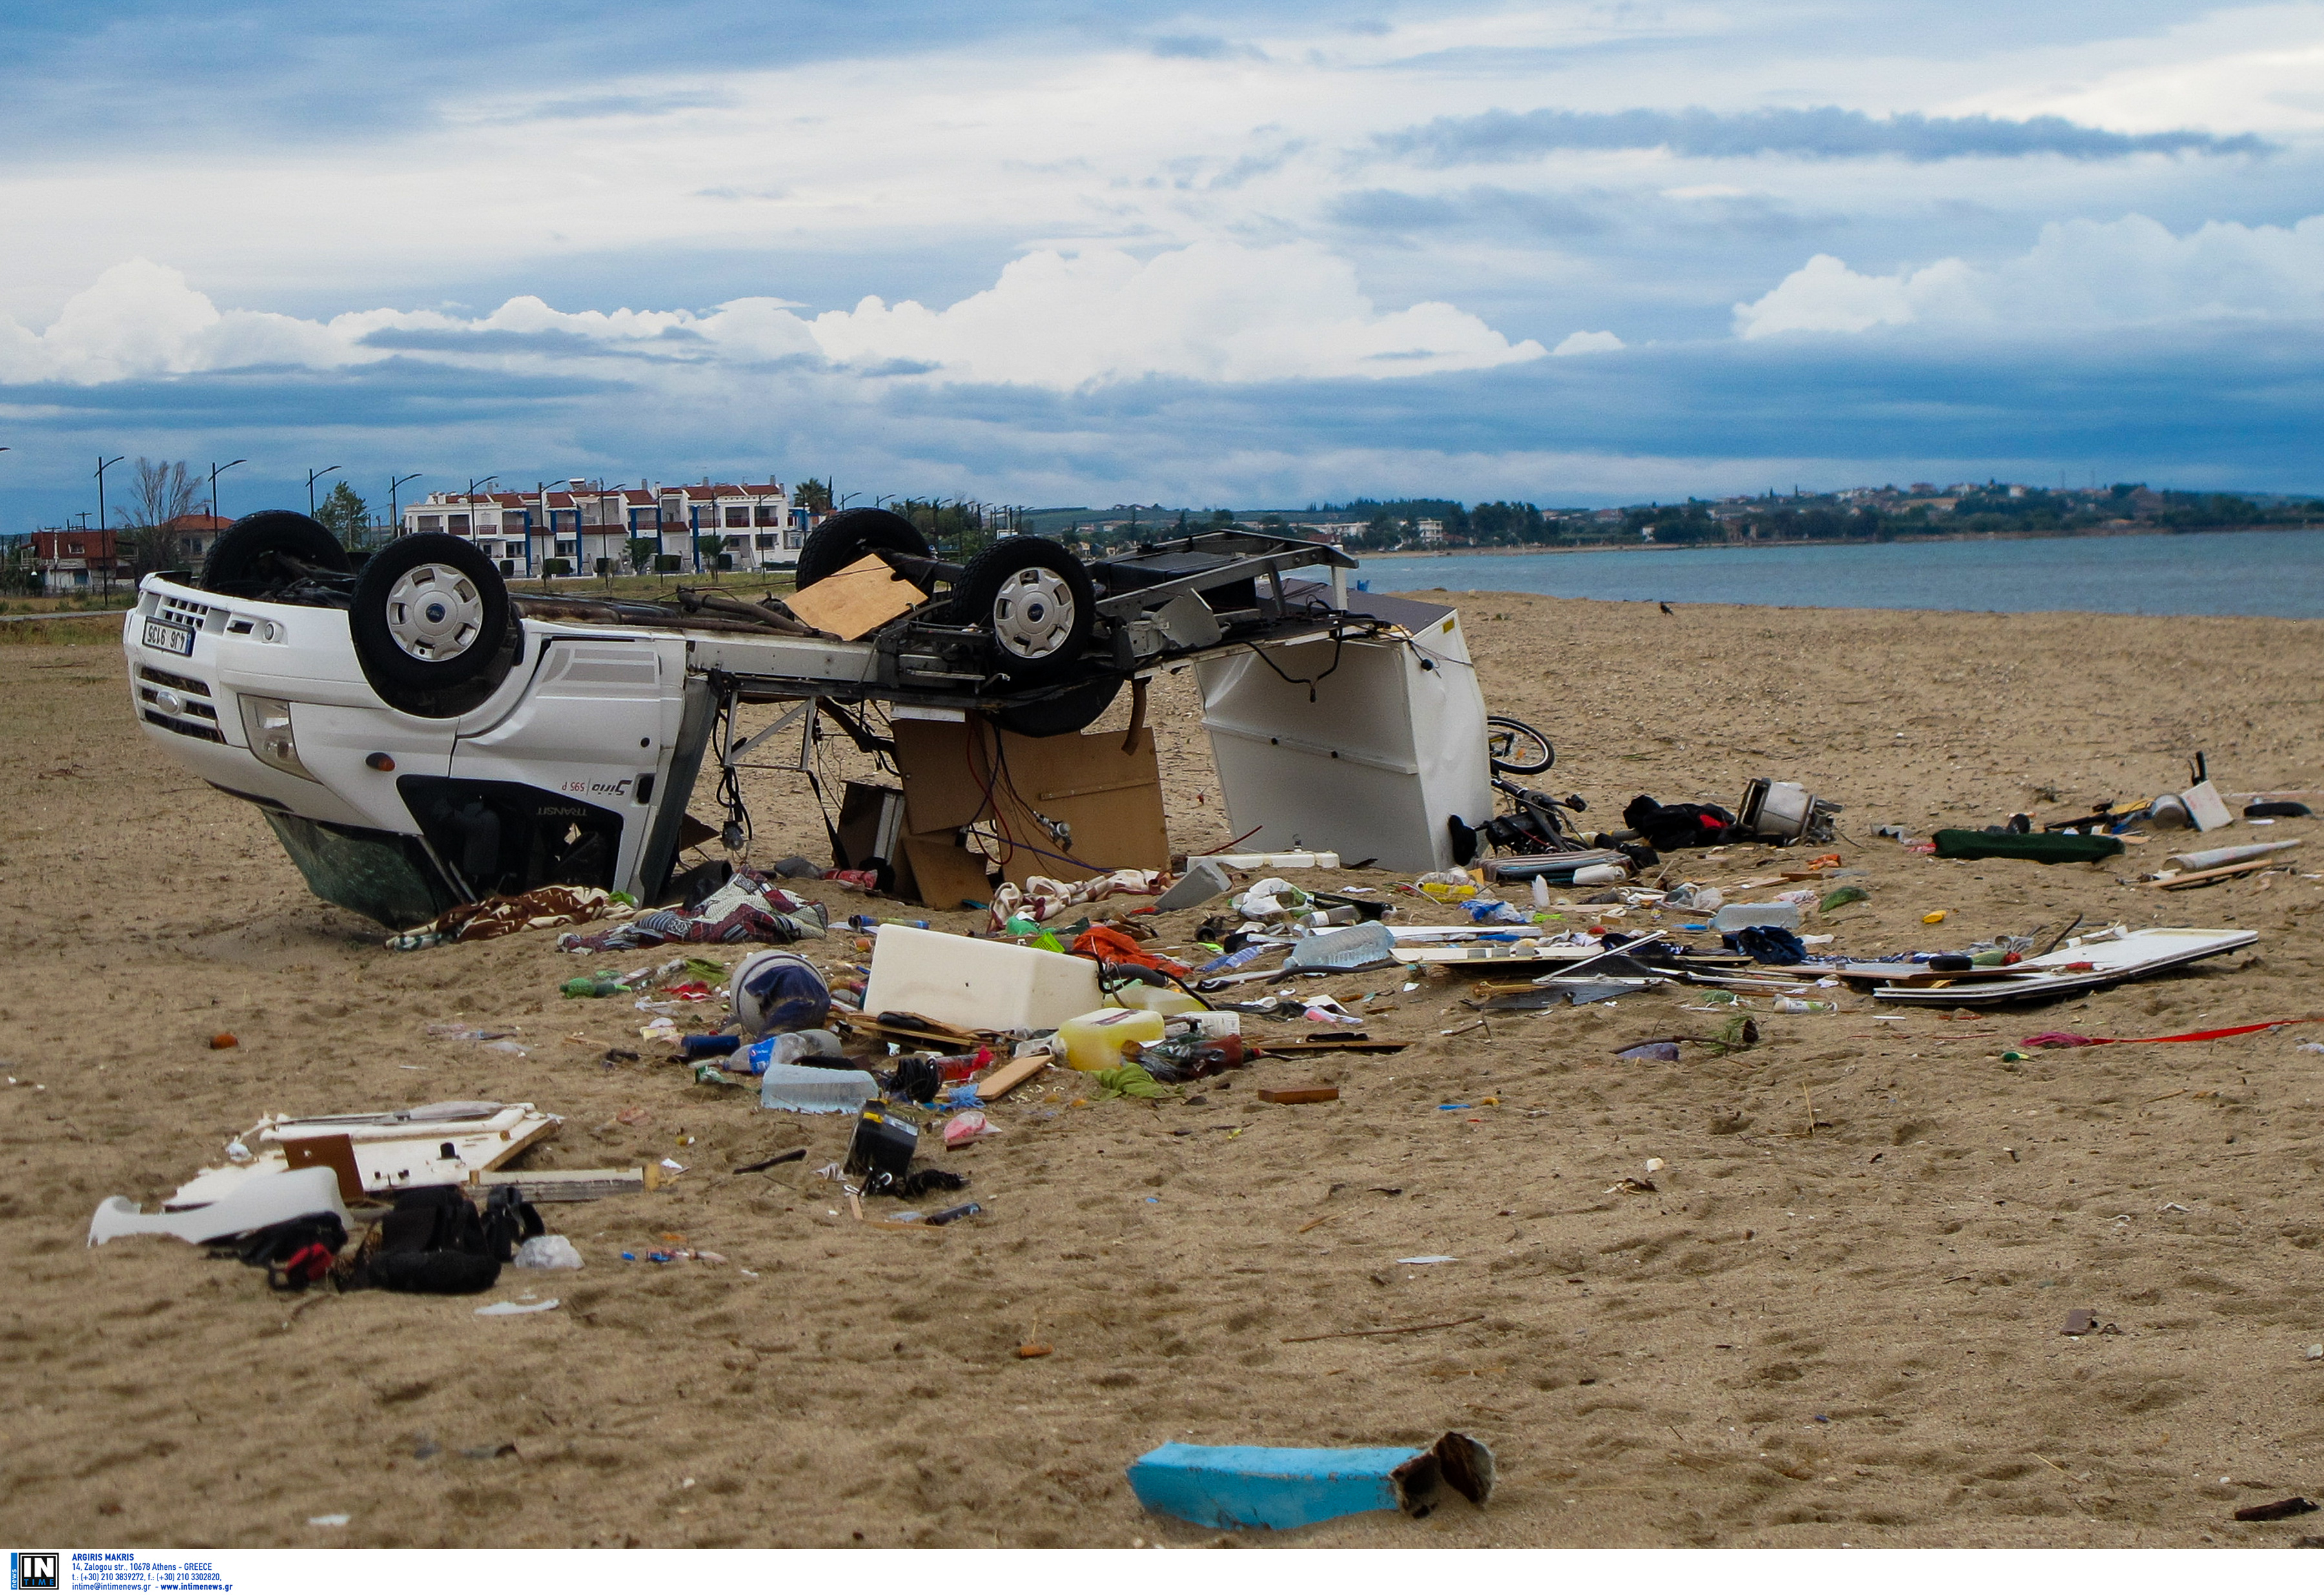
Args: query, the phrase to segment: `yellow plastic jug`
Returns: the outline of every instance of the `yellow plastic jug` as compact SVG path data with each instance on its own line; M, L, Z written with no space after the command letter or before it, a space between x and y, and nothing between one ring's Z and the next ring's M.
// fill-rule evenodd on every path
M1147 1045L1162 1040L1167 1030L1164 1015L1135 1009L1113 1008L1097 1010L1068 1020L1058 1028L1058 1039L1063 1043L1068 1067L1086 1072L1111 1069L1120 1065L1123 1044L1132 1040Z

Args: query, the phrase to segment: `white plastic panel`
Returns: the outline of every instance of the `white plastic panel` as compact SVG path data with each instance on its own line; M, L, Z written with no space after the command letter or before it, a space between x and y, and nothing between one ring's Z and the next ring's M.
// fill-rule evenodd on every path
M1382 867L1416 871L1445 867L1452 862L1445 820L1455 814L1473 823L1492 812L1483 704L1456 616L1447 612L1418 634L1415 642L1348 641L1336 648L1329 641L1304 642L1268 650L1277 669L1250 652L1204 660L1197 668L1210 737L1234 834L1256 830L1240 847L1254 851L1333 849L1347 861L1375 857Z

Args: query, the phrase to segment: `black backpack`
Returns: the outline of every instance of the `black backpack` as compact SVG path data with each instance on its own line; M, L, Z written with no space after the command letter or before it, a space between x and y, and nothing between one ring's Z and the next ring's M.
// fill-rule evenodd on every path
M393 1209L381 1222L379 1245L367 1260L367 1283L383 1289L425 1294L474 1294L490 1288L521 1241L545 1232L540 1215L513 1185L493 1188L481 1214L459 1186L415 1187L398 1193Z
M1651 797L1640 795L1623 810L1624 824L1640 834L1652 848L1661 851L1715 846L1735 840L1733 815L1715 805L1692 804L1658 805Z

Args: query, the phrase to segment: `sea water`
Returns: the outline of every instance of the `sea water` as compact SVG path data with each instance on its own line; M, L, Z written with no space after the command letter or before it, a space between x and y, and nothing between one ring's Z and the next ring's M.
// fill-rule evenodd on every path
M1366 558L1351 579L1381 593L1430 589L1539 593L1556 596L1650 602L2006 612L2076 611L2126 613L2324 617L2324 530L1911 541L1843 545L1674 547L1532 555L1381 556Z

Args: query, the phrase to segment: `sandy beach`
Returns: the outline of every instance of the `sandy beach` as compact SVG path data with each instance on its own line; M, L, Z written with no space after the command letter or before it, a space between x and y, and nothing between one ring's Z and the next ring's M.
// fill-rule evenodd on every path
M995 1111L1000 1134L937 1160L971 1176L983 1217L933 1231L860 1224L816 1168L843 1151L846 1122L761 1111L753 1093L702 1085L639 1037L627 1000L567 1000L558 984L605 961L557 952L554 933L392 954L374 926L313 899L253 807L208 788L148 746L131 718L115 644L3 648L0 874L12 907L0 1112L0 1378L18 1443L0 1469L0 1522L14 1543L149 1545L2285 1545L2324 1518L2238 1525L2235 1507L2324 1490L2323 1217L2318 1214L2319 1024L2207 1043L2001 1054L2037 1030L2143 1037L2319 1014L2319 881L2292 872L2168 894L2135 883L2178 836L2096 865L1938 862L1877 837L2176 789L2197 748L2228 791L2324 788L2324 622L1681 607L1458 594L1489 705L1551 732L1556 790L1581 792L1607 825L1634 795L1734 805L1748 777L1795 779L1843 806L1841 855L1871 895L1808 926L1855 954L1948 946L2067 923L2249 927L2250 951L2058 1005L1950 1017L1839 992L1839 1013L1758 1016L1757 1048L1669 1064L1617 1060L1626 1041L1714 1026L1680 990L1471 1025L1464 985L1357 975L1296 988L1395 1000L1369 1032L1416 1043L1401 1055L1269 1061L1165 1103L1084 1101L1078 1077L1055 1074ZM161 1198L264 1113L339 1111L461 1098L530 1101L566 1120L532 1166L687 1166L666 1190L543 1210L586 1259L579 1274L504 1274L488 1301L535 1288L558 1309L496 1321L466 1297L270 1293L263 1273L165 1238L82 1245L99 1200ZM1502 1481L1490 1505L1225 1535L1141 1512L1122 1469L1164 1441L1296 1445L1422 1443L1451 1427L1492 1445ZM1155 691L1173 844L1197 852L1231 836L1185 675ZM802 782L755 776L753 862L822 849L822 825ZM1784 862L1772 848L1673 855L1673 877L1731 887ZM453 1021L521 1030L524 1056L426 1034ZM1337 1103L1267 1106L1260 1086L1336 1083ZM669 1243L718 1251L726 1264L622 1261ZM831 971L863 957L842 934L802 946ZM2317 822L2293 819L2213 841L2312 838ZM823 884L833 916L899 910ZM728 1171L798 1146L806 1160L751 1176ZM1194 911L1164 919L1166 944L1191 937ZM2084 1307L2106 1332L2061 1334Z

